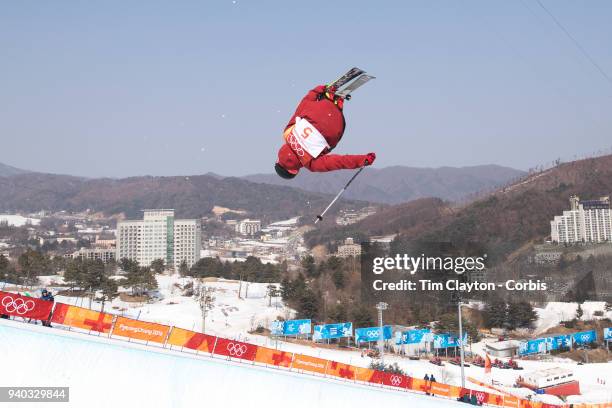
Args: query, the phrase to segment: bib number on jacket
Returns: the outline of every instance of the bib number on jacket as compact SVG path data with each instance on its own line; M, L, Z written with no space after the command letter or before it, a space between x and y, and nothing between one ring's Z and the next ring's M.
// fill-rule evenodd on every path
M329 148L329 146L326 140L316 128L305 119L298 117L296 117L295 125L292 131L293 135L301 147L314 158L318 157L324 149Z

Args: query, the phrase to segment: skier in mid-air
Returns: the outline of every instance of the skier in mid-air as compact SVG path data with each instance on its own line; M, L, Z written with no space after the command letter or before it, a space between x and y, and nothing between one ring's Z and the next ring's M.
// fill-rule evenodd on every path
M286 127L284 133L284 142L278 153L278 159L275 165L275 170L280 177L287 179L293 179L302 167L314 172L324 172L343 169L354 169L373 164L376 157L375 153L370 153L363 155L338 155L329 153L334 149L341 139L345 129L345 119L343 113L343 105L346 98L336 95L336 88L320 85L309 91L307 95L301 101Z

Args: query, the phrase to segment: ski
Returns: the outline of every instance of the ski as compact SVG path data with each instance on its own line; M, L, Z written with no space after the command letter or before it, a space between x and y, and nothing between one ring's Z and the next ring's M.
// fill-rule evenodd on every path
M338 89L347 83L359 76L365 73L365 71L360 69L355 66L348 71L337 79L328 84L327 83L327 88L334 87Z
M338 88L336 95L343 98L349 97L352 92L362 86L369 81L376 78L375 77L364 73L360 75L360 76L349 82L344 87Z

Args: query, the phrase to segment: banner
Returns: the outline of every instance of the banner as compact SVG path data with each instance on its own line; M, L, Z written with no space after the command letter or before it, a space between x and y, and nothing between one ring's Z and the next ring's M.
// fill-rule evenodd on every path
M355 379L355 367L351 365L337 362L333 361L329 361L327 365L326 374L348 379L353 380Z
M428 389L431 394L448 397L450 394L450 385L436 382L432 382L430 381Z
M546 342L545 338L538 338L540 339L529 340L525 342L521 342L519 346L519 355L525 355L529 354L542 353L546 352Z
M401 388L408 388L409 379L410 378L404 375L384 372L383 377L383 384L389 386Z
M46 301L31 297L22 296L18 294L0 291L0 314L38 320L48 320L53 307L53 301Z
M171 332L169 337L167 343L173 346L188 348L189 349L212 353L216 337L180 328L174 327Z
M284 322L283 335L287 336L296 335L306 334L310 334L312 330L311 319L302 319L300 320L289 320Z
M374 342L380 340L380 327L371 327L369 328L361 328L355 329L355 338L356 343L365 342ZM383 326L383 339L387 340L392 338L392 326Z
M430 341L432 341L432 335L430 329L415 329L411 330L399 333L400 332L396 333L396 345L405 344L418 344Z
M291 368L301 370L314 372L322 374L325 374L328 360L323 359L295 353L293 361Z
M283 335L284 325L285 321L272 321L270 327L270 331L272 336L278 336Z
M289 352L285 352L277 350L264 347L258 346L255 357L255 361L269 365L284 367L290 367L291 363L293 359L293 353Z
M382 383L382 377L381 372L372 369L360 367L354 367L355 371L355 380L360 381L379 384Z
M51 321L55 323L103 333L109 333L112 327L113 315L79 307L60 303L56 303Z
M159 343L163 343L171 327L155 323L151 323L122 317L117 317L114 328L112 332L112 336L118 336Z
M233 358L237 358L245 360L253 361L255 358L258 346L252 344L218 337L213 353Z
M564 347L571 348L572 344L572 336L568 334L569 335L561 335L549 337L545 338L546 346L546 351L557 350Z
M612 328L604 328L603 330L603 334L604 340L612 340Z
M444 333L446 334L435 334L433 337L433 348L441 348L458 347L461 345L461 341L459 340L459 336L452 334ZM463 338L464 336L464 342L467 342L467 333L464 333Z
M352 337L352 325L351 321L346 323L338 323L322 325L318 325L314 327L313 340L330 339L348 337Z
M572 336L574 343L578 345L582 345L589 344L595 342L597 338L595 330L590 330L592 331L587 331L575 333Z
M507 408L520 408L519 400L516 396L505 395L503 399L503 406Z

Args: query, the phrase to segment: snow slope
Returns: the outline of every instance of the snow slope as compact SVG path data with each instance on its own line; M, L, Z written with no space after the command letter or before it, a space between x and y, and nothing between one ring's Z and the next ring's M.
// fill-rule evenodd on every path
M326 378L316 377L204 357L193 356L178 352L110 339L37 326L12 321L0 320L0 344L11 353L1 353L0 362L10 370L0 370L0 384L26 386L70 386L70 403L61 406L84 407L147 407L220 406L278 407L282 406L309 407L330 404L335 407L374 406L405 406L410 405L429 408L458 407L458 402L404 392L382 389ZM23 402L20 407L29 406Z
M241 298L238 298L239 282L220 279L215 282L207 282L206 285L215 288L215 307L208 315L205 332L286 351L301 353L364 367L369 366L371 359L354 349L325 348L314 343L298 344L273 340L267 337L248 333L260 324L266 327L278 316L290 319L295 312L284 305L280 299L274 299L270 307L266 295L266 283L250 283L247 296L246 283L242 283ZM113 300L111 308L106 304L106 311L144 320L174 325L197 331L201 331L201 314L195 298L182 296L175 284L184 285L193 279L177 276L157 275L160 300L149 304L123 302L117 298ZM553 359L553 361L519 361L526 371L493 369L492 380L510 387L514 383L517 376L526 372L555 367L571 369L580 382L583 395L571 397L572 401L612 402L612 363L581 365L569 360ZM448 364L444 367L438 367L425 360L414 361L395 355L386 355L385 360L389 363L397 363L409 375L419 378L433 374L438 380L455 385L461 385L460 367ZM554 326L560 321L572 318L577 307L576 303L553 302L537 310L539 318L536 324L538 332ZM537 396L527 389L507 388L510 393L519 396L531 394L533 399L554 403L560 403L558 399L545 396ZM583 319L592 318L595 311L604 309L604 302L585 302ZM56 301L89 308L89 302L82 298L57 296ZM466 374L488 383L491 378L485 376L482 368L473 366L465 368ZM495 340L488 339L471 345L470 350L483 356L486 343ZM47 283L60 277L45 277L42 281ZM99 310L101 305L95 301L90 308ZM487 390L475 384L469 384L470 388ZM612 318L612 311L606 315ZM605 379L605 385L599 381Z

